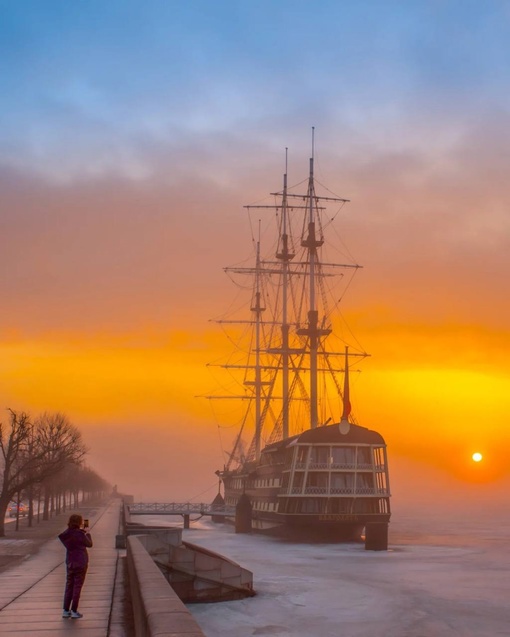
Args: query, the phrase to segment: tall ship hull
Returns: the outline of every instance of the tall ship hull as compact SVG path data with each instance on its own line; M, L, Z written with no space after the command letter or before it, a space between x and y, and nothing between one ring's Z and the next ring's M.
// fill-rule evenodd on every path
M288 186L287 158L282 190L271 194L272 202L246 206L254 228L253 215L258 215L259 236L251 238L255 249L251 265L242 264L224 269L232 279L248 277L251 284L239 284L240 291L248 291L245 316L227 315L218 321L225 330L232 328L234 335L228 338L236 344L234 355L218 366L228 370L231 377L240 373L231 394L209 398L239 398L246 407L240 410L239 430L223 467L217 473L223 485L225 506L236 509L236 527L308 540L356 540L365 535L367 548L386 549L390 515L390 492L386 443L380 434L357 423L350 402L350 378L359 371L353 366L368 356L355 339L340 307L345 292L360 267L350 259L339 261L332 257L343 253L343 241L337 231L330 242L326 232L341 215L347 201L328 190L325 196L317 193L314 172L314 137L306 191L301 194ZM276 238L269 238L272 228Z
M314 429L265 447L258 462L248 462L235 470L218 472L224 484L224 500L227 507L236 507L243 495L248 496L251 506L252 528L258 531L302 539L357 540L367 533L376 533L384 541L390 516L389 483L385 441L377 432L352 424L348 430L339 423Z

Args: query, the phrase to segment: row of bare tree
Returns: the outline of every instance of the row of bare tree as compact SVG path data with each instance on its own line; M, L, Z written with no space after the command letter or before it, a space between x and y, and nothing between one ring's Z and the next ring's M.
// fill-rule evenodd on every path
M83 498L106 490L109 485L93 471L81 466L87 451L80 432L62 413L45 413L33 420L27 413L9 410L9 419L7 424L0 423L0 461L3 465L3 472L0 490L0 538L5 536L5 516L10 503L14 501L19 503L21 498L28 499L29 526L31 525L35 511L34 502L37 502L37 515L39 516L42 502L43 518L47 520L52 511L59 512L74 502L77 507L80 491Z

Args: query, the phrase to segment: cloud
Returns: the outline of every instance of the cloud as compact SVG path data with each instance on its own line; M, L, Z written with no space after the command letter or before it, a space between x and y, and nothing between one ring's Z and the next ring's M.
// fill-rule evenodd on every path
M250 132L245 140L239 132L226 135L221 133L169 142L141 142L132 151L144 174L131 178L122 171L122 165L95 175L88 174L61 183L30 172L5 167L0 173L3 195L0 211L4 231L0 240L2 268L1 293L8 300L3 325L81 325L126 326L152 320L158 324L214 315L228 294L226 279L221 274L221 268L251 255L250 230L242 205L265 198L268 192L280 188L284 153L271 148L272 139L255 141ZM342 212L339 236L353 250L357 260L367 266L357 298L362 304L389 305L400 311L434 320L441 316L460 321L502 322L510 310L503 290L510 267L509 224L506 208L509 193L504 174L508 117L501 113L489 123L486 117L474 121L461 137L435 155L415 149L382 148L351 132L344 147L337 146L338 130L317 151L318 178L336 192L353 200ZM306 178L307 162L292 152L289 167L291 181Z

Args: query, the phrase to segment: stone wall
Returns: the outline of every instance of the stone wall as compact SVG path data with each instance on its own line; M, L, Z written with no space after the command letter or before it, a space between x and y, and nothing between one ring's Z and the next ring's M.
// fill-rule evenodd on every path
M137 536L133 535L127 538L127 560L131 594L134 616L136 637L175 637L180 634L189 637L204 637L204 634L191 614L169 584Z

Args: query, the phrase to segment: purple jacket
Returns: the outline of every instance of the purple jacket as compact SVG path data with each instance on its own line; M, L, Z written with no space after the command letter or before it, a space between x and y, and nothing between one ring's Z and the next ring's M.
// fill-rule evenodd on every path
M93 545L92 539L90 533L83 531L85 530L74 528L69 528L62 532L58 537L67 549L66 560L67 568L80 569L86 568L88 564L88 556L87 547L92 547Z

